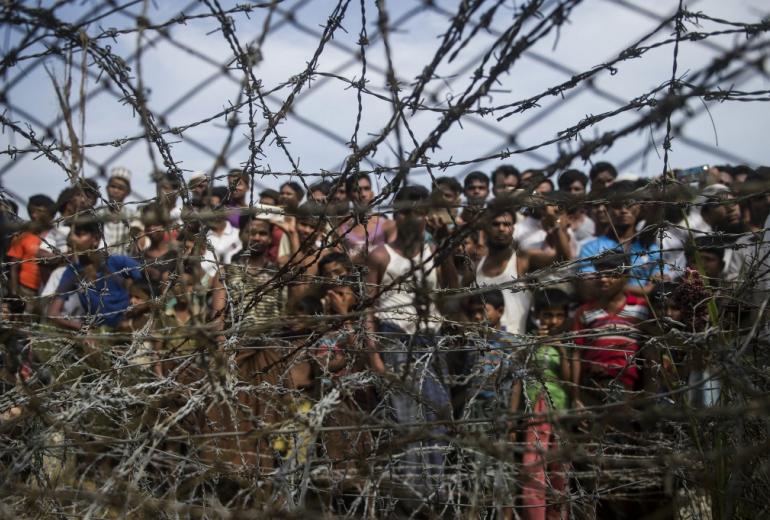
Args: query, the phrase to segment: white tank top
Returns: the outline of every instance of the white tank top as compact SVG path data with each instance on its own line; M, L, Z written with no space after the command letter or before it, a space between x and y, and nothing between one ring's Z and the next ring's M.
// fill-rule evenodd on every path
M476 282L479 287L498 287L502 292L504 299L505 307L501 322L507 332L514 334L524 334L526 330L527 319L531 302L531 291L520 291L514 292L510 287L502 288L498 286L514 281L518 278L517 267L517 256L515 251L510 258L503 272L497 276L491 277L484 275L482 270L487 258L483 258L477 267L476 274Z
M379 320L399 327L409 334L415 333L420 319L415 302L415 295L420 294L427 294L429 299L427 316L419 324L421 329L433 329L438 328L440 320L439 314L433 301L433 293L437 287L437 273L433 263L430 246L426 245L421 253L410 259L403 257L387 244L383 244L389 255L389 261L382 279L382 286L387 287L397 279L404 277L400 282L394 285L392 289L385 291L379 296L377 316Z

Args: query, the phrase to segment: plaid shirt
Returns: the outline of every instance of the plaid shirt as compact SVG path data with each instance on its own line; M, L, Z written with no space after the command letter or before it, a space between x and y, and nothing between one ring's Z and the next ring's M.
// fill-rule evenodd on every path
M105 219L103 222L103 229L104 241L108 248L110 255L131 255L133 251L133 242L131 238L131 228L141 228L136 210L123 205L118 213L106 207L100 209L99 216Z

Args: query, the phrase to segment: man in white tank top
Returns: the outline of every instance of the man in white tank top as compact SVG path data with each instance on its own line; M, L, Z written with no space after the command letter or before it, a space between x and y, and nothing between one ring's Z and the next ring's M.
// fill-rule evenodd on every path
M388 384L383 390L394 420L398 423L433 422L451 418L452 410L449 392L445 385L446 364L438 350L438 331L441 319L434 301L435 289L457 286L457 275L451 254L441 265L434 265L434 249L424 242L430 192L422 186L408 186L401 189L394 198L396 237L388 243L378 246L369 253L367 261L367 284L371 298L375 299L374 311L368 316L368 343L372 367L375 371L393 374L391 381L399 381L396 385ZM403 455L396 458L396 470L405 474L410 486L430 494L439 487L443 473L445 446L434 438L446 432L437 427L430 430L423 439L416 439L403 448ZM445 229L433 233L439 242Z
M516 219L516 213L512 199L501 198L491 201L487 210L484 228L487 241L488 255L480 260L474 278L465 278L463 286L493 287L502 290L505 301L505 311L500 323L507 333L525 334L531 298L531 293L522 286L516 283L523 276L532 270L548 266L555 260L567 255L531 255L524 251L517 251L513 236ZM560 228L559 233L565 232Z

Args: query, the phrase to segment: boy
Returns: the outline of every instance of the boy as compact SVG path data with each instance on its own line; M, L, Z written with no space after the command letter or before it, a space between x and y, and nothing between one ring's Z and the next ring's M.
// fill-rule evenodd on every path
M7 252L7 256L11 259L10 278L10 295L22 298L25 302L25 312L29 314L39 314L41 310L38 294L43 281L40 267L37 261L37 257L42 240L52 228L52 224L55 211L55 201L44 195L33 195L29 200L27 208L31 221L27 230L14 238Z
M590 334L574 339L577 345L584 347L577 352L572 361L573 402L579 406L583 399L590 400L590 404L599 404L607 401L613 388L623 391L632 391L640 386L641 375L635 359L640 347L638 326L649 318L649 310L644 299L628 292L626 271L631 265L627 254L612 254L594 259L593 264L596 274L594 291L595 299L589 301L578 309L573 328L574 332L586 332Z
M528 353L526 379L514 385L512 403L517 406L523 392L526 397L527 422L524 439L524 451L522 461L527 478L522 484L522 502L524 507L520 515L526 519L567 518L568 507L565 498L567 488L566 465L561 461L548 456L548 451L558 451L559 438L557 422L550 417L553 411L568 409L567 384L570 380L570 358L564 345L558 340L549 339L564 333L567 328L569 297L560 289L545 289L535 294L533 304L533 314L538 327L536 333L540 338L532 351ZM547 496L549 491L557 497Z

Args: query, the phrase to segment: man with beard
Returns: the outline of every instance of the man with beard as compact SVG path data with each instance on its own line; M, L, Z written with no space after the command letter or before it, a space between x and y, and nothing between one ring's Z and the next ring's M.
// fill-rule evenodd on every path
M548 266L558 259L570 258L570 241L563 226L558 225L550 232L554 237L553 241L555 250L553 255L531 255L527 251L517 250L518 245L514 239L514 232L516 221L516 210L509 199L494 199L489 205L485 218L484 231L486 236L488 253L479 263L473 276L464 279L464 285L472 285L496 287L502 290L505 301L505 310L501 319L501 328L511 334L524 334L526 330L526 322L529 311L530 293L520 288L512 288L507 286L532 270Z
M710 228L713 233L722 234L722 240L726 246L725 250L722 277L734 281L741 269L741 260L734 247L742 234L747 233L749 229L742 219L740 206L733 193L727 186L720 184L715 184L704 189L701 195L706 199L701 208L701 215L704 221ZM760 220L762 216L758 214L756 220ZM761 200L761 196L757 196L756 199Z
M452 255L447 255L441 264L437 264L434 247L424 242L430 195L427 189L421 186L405 186L394 197L394 218L397 231L395 238L371 250L367 260L367 282L375 311L368 316L368 329L378 335L369 335L370 361L374 370L387 375L388 380L399 382L389 390L389 406L397 423L431 422L451 417L452 412L448 390L442 382L446 371L446 363L436 350L437 342L436 332L442 321L435 300L435 292L441 288L457 286L457 277ZM426 439L417 438L404 447L403 457L395 457L399 462L398 470L413 475L424 472L432 478L408 483L410 493L433 493L440 483L444 464L443 446L432 439L444 432L437 428L426 433ZM433 238L438 242L449 234L444 227L433 231Z
M649 294L654 288L654 280L663 276L669 276L669 267L663 263L659 247L653 243L647 248L640 242L636 232L641 206L634 199L635 184L630 180L613 183L608 211L609 225L605 233L595 239L584 244L581 248L579 258L585 260L578 269L583 273L595 273L592 260L611 253L622 253L628 255L632 264L626 290L635 296Z

